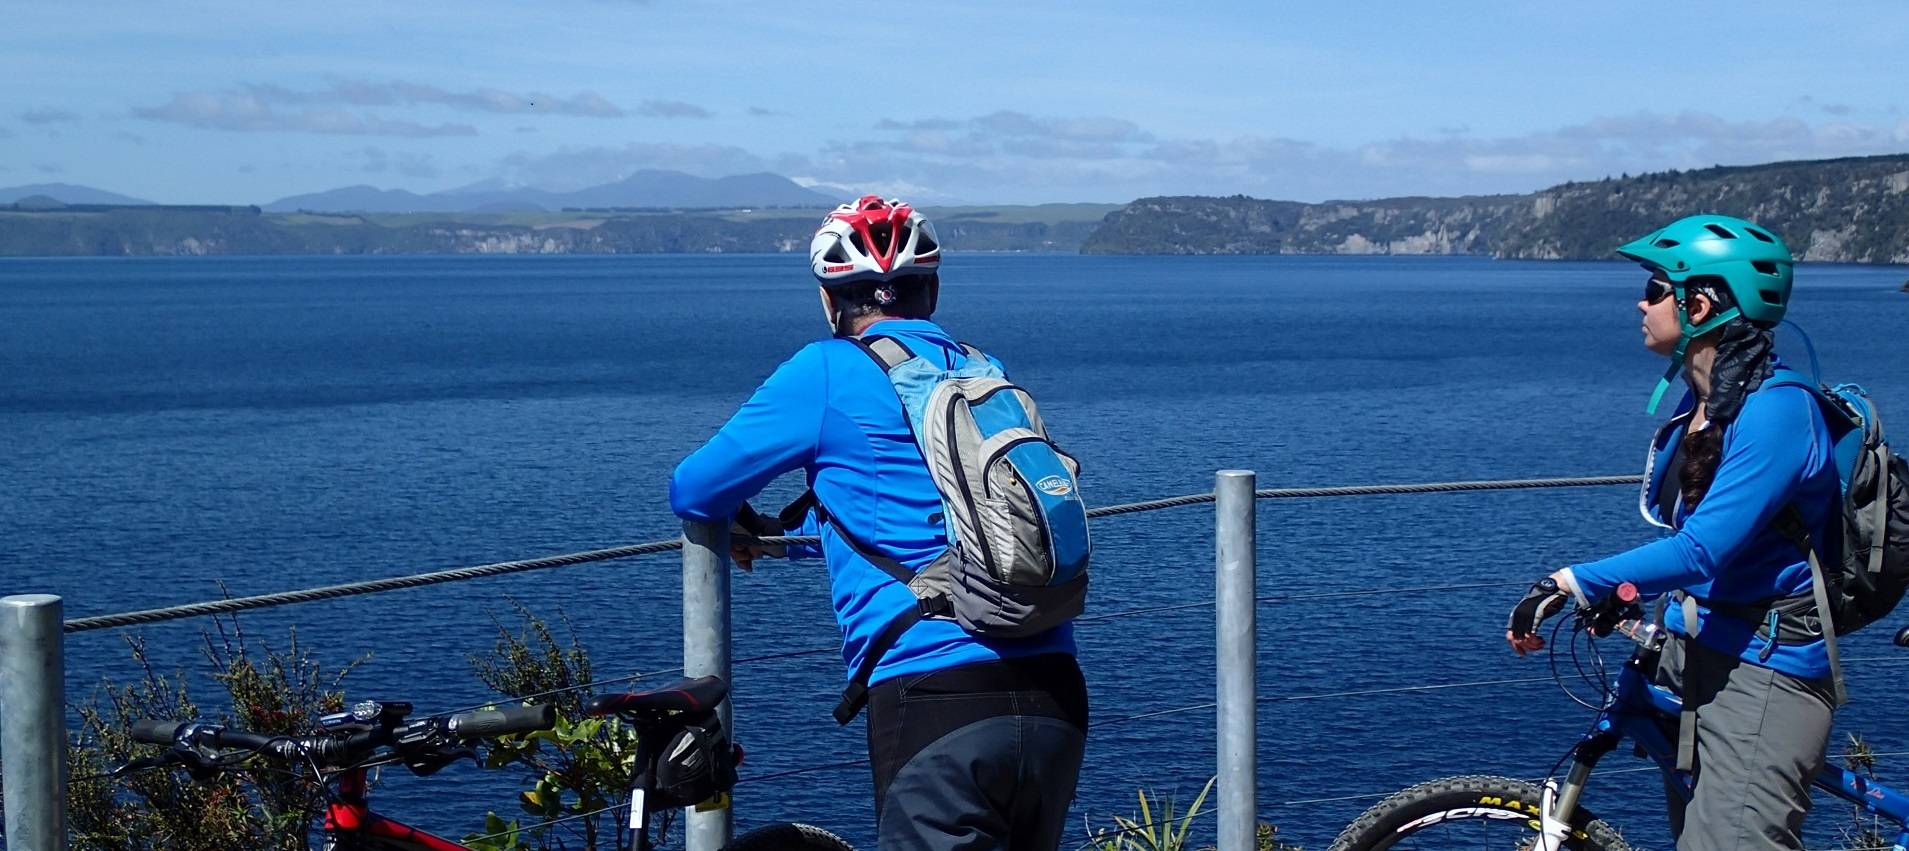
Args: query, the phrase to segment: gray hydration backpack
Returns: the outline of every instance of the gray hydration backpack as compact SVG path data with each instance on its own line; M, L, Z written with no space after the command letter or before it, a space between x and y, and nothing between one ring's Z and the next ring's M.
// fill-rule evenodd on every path
M784 525L794 526L811 509L863 558L909 588L918 605L895 619L870 643L834 714L845 725L864 706L869 679L881 658L912 625L928 618L953 620L973 635L990 638L1020 638L1043 634L1083 611L1091 550L1085 505L1080 496L1077 462L1051 441L1030 394L1012 383L978 349L962 342L966 364L954 369L915 354L891 337L851 338L888 377L942 500L947 550L918 572L855 538L810 492L782 512Z
M1818 619L1829 657L1837 703L1847 700L1840 664L1836 635L1851 633L1890 614L1909 589L1909 464L1890 451L1879 412L1863 387L1853 384L1821 386L1790 370L1779 370L1764 386L1793 385L1809 390L1823 409L1832 436L1834 460L1840 483L1838 510L1830 521L1829 541L1813 541L1794 505L1784 509L1774 526L1804 552L1811 567L1813 587L1807 608Z

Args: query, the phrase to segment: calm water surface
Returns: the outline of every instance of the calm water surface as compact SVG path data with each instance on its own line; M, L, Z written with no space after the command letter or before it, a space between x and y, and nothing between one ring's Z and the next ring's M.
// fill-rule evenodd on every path
M58 592L74 617L669 538L666 476L778 363L823 328L804 265L788 255L576 258L277 258L0 261L0 592ZM1263 486L1635 473L1653 422L1641 409L1662 362L1641 349L1634 305L1641 274L1622 264L1496 262L1469 258L1122 258L955 254L946 271L943 324L1001 358L1038 397L1058 439L1082 459L1089 502L1103 504L1208 490L1216 468L1257 469ZM1259 584L1267 596L1372 588L1436 588L1433 592L1272 602L1260 608L1261 804L1284 838L1320 848L1377 793L1450 772L1544 775L1589 718L1549 681L1347 697L1339 692L1548 676L1544 662L1510 658L1499 635L1516 588L1491 587L1647 540L1629 488L1273 502L1260 505ZM466 658L490 647L514 600L545 617L566 616L605 678L680 665L680 586L676 561L662 556L250 613L240 621L251 640L283 645L289 627L329 665L370 657L347 681L352 696L412 700L426 711L486 700ZM1211 610L1200 607L1085 624L1079 633L1098 720L1071 828L1130 812L1137 785L1191 797L1214 763L1211 709L1118 723L1129 715L1208 702L1213 692ZM1909 297L1896 292L1903 268L1805 265L1793 318L1812 333L1827 376L1865 383L1889 410L1909 410ZM842 671L833 652L739 665L735 704L750 777L863 756L861 722L839 730L828 717ZM1211 509L1185 508L1099 522L1092 611L1102 614L1211 599ZM736 654L743 658L834 646L821 565L771 563L735 579ZM754 782L738 790L739 825L801 816L873 847L865 767ZM462 767L425 780L386 773L383 808L453 836L480 828L485 810L514 811L514 778ZM1879 631L1850 640L1853 702L1838 721L1885 752L1909 751L1904 662ZM1586 801L1643 846L1666 845L1652 777L1622 773L1595 784ZM68 639L69 694L135 674L118 633L93 631ZM160 666L186 671L209 699L195 621L140 629ZM1884 777L1909 782L1909 757L1884 758ZM1787 331L1780 346L1800 362L1803 351ZM784 480L763 503L795 493Z

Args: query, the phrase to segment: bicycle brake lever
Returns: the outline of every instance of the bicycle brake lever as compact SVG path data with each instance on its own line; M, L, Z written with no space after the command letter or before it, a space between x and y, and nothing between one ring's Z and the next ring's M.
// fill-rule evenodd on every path
M1621 622L1641 617L1642 611L1638 601L1640 597L1638 590L1634 584L1627 582L1620 584L1607 598L1579 611L1581 621L1592 635L1599 638L1608 637Z
M467 747L447 747L424 753L406 756L404 761L407 768L417 776L426 776L433 774L452 763L467 758L482 766L475 750Z
M113 769L107 776L116 777L150 769L164 767L180 761L168 750L158 757L142 757L131 760Z

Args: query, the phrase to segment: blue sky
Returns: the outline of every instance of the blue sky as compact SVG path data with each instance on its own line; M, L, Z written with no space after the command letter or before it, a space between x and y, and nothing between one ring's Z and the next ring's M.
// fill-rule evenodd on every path
M445 3L32 0L8 4L0 49L0 185L68 181L167 202L263 203L286 195L361 183L429 192L487 180L563 189L610 181L644 167L714 176L757 171L929 200L1122 202L1150 194L1240 194L1302 200L1512 192L1624 172L1909 151L1909 2L1441 3L867 3L568 0Z

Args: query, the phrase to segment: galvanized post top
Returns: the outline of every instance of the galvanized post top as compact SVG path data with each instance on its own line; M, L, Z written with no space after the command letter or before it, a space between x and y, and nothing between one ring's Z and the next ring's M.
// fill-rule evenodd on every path
M1230 469L1217 471L1216 476L1220 478L1238 478L1242 477L1251 478L1256 476L1255 472L1251 470Z
M61 596L48 594L20 594L0 597L0 604L9 608L37 608L61 604Z

